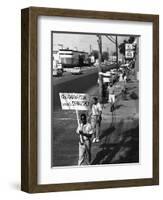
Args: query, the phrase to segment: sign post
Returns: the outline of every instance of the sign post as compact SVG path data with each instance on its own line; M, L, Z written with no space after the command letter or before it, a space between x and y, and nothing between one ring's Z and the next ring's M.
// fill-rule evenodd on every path
M77 109L76 111L77 123L79 127L79 113Z
M127 59L131 59L134 58L134 48L133 44L127 43L125 45L125 56Z

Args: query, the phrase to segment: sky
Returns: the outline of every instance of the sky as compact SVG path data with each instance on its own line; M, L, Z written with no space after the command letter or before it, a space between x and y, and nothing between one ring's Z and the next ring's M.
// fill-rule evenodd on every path
M57 50L62 47L59 44L63 45L63 48L67 48L75 50L89 52L90 54L90 48L93 50L98 50L98 46L97 39L98 39L96 35L85 34L81 34L63 33L53 33L53 50ZM103 36L102 37L102 51L109 51L109 53L112 53L116 51L115 46L115 44L110 41L107 37ZM123 41L124 40L130 38L126 36L118 36L118 44L122 43ZM112 36L113 39L115 39L115 36Z

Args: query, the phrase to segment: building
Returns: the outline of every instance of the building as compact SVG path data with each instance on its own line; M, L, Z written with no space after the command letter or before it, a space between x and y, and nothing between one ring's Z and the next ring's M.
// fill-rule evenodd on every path
M53 51L53 69L57 63L61 63L64 68L71 68L77 66L81 67L86 64L86 63L88 59L88 53L83 51L79 51L68 49L61 49L57 51Z

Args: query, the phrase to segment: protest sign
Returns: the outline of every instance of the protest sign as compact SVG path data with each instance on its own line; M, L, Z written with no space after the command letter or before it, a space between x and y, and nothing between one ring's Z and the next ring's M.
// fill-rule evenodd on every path
M63 110L88 110L89 108L90 103L89 100L90 99L88 94L80 93L59 93L60 96L61 106Z

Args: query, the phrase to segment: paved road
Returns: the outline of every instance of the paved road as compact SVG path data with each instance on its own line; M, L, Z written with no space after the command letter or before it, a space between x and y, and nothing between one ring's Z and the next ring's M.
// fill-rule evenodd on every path
M98 68L93 66L91 67L84 67L80 68L82 69L82 74L78 75L72 75L71 72L65 72L64 71L63 76L59 77L53 77L53 81L52 81L54 86L60 84L64 82L64 83L68 81L70 81L76 79L80 79L82 77L96 73L97 75L98 71ZM106 65L104 66L103 64L102 68L104 72L113 68L115 68L116 65L114 64L109 64L111 65Z
M60 77L53 77L52 81L53 93L52 97L53 107L53 111L57 111L61 109L60 101L59 96L59 92L70 92L83 93L87 93L92 94L92 88L93 88L97 85L98 73L98 69L96 68L89 68L89 69L84 71L83 74L79 75L71 75L71 73L64 75L66 76ZM115 64L114 64L107 66L103 67L103 70L106 71L112 68L115 68Z

